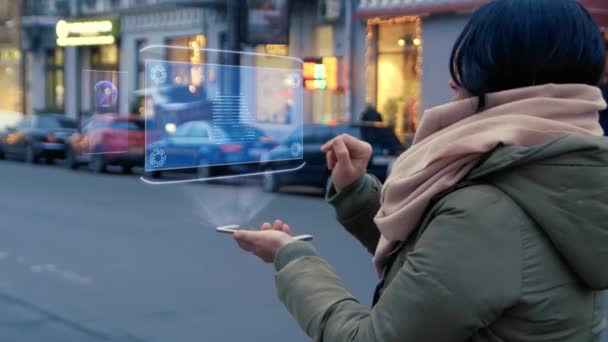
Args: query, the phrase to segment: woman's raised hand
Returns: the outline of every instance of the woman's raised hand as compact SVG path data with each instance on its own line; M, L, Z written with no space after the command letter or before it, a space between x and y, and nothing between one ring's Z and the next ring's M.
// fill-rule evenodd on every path
M328 167L332 172L332 180L335 188L339 192L346 187L352 184L366 174L368 165L372 154L372 148L370 144L347 134L342 134L329 141L321 147L321 151L325 153Z

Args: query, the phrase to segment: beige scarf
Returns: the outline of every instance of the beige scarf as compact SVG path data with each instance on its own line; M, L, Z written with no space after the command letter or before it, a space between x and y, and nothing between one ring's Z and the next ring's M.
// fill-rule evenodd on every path
M559 85L550 84L505 91L488 95L486 110L476 114L477 99L469 99L451 103L428 110L424 113L412 147L398 158L382 190L381 207L374 219L382 235L375 253L374 262L381 277L388 255L415 230L426 208L434 196L456 184L466 176L484 156L497 147L499 143L526 147L548 143L566 135L576 134L602 136L602 130L598 123L598 112L607 106L598 87L577 84Z

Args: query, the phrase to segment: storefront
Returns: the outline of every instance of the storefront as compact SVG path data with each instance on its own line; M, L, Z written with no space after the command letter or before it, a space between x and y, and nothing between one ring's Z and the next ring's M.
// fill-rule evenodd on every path
M368 103L376 106L376 110L382 114L383 120L396 128L396 132L399 137L413 134L417 121L421 98L422 47L423 43L421 32L421 18L416 16L404 16L385 19L381 18L372 18L367 20L366 25L367 32L366 69L368 84L366 91L366 98Z
M264 22L247 18L246 23L252 22L245 32L244 42L253 46L252 51L262 54L296 57L303 60L302 71L304 92L303 97L303 123L324 123L350 120L350 114L346 107L344 62L346 33L344 22L342 1L316 0L318 1L297 1L289 2L290 11L287 11L287 1L275 1L276 8L249 8L247 13L251 18L270 17L274 15L277 19ZM270 120L279 120L289 113L290 105L273 108L265 108L264 112L274 113ZM259 56L256 67L272 67L278 59ZM270 89L278 83L259 80L260 87L268 88L267 93L277 93L277 91ZM266 106L273 106L270 104L259 104ZM262 13L264 10L271 13Z
M364 52L355 57L359 64L365 64L365 74L357 76L356 69L354 73L357 82L353 82L354 86L355 100L363 98L377 109L387 121L394 125L400 138L413 134L416 124L424 110L449 101L452 93L447 84L450 77L447 62L454 42L466 24L472 11L490 0L460 0L448 1L426 0L360 0L356 10L356 17L363 28L356 39L366 42ZM604 0L580 0L600 26L606 29L608 25L608 2ZM365 105L361 99L355 103L356 112L360 112Z
M20 1L4 1L0 3L0 83L2 86L2 101L0 101L0 111L17 112L24 112L23 103L22 56L20 49Z
M22 60L20 51L16 47L8 46L0 46L0 83L2 86L2 101L0 101L0 111L19 112L23 112L23 108L22 104L23 98L21 71L21 64Z
M359 77L359 84L364 80L365 86L354 88L355 98L365 98L366 103L358 102L356 107L360 112L366 104L370 104L383 115L384 121L394 125L397 135L403 139L413 135L420 117L425 109L447 102L451 96L451 92L447 85L450 76L447 64L452 45L474 9L489 1L485 0L463 0L444 2L429 0L410 1L406 0L361 0L357 8L356 17L362 23L365 45L363 55L356 58L365 65L365 74Z
M206 53L203 49L226 49L226 38L227 24L225 13L219 9L211 7L176 8L160 12L149 12L125 13L122 18L121 61L121 70L126 72L129 80L129 85L120 93L130 99L129 104L121 104L122 110L143 115L154 115L150 112L146 113L145 101L152 101L146 96L145 83L145 57L139 52L144 48L151 45L159 46L158 50L164 55L156 57L178 63L173 64L167 75L175 85L187 85L193 89L206 86L206 80L212 79L213 75L204 75L204 69L203 64L217 62L218 53ZM148 110L153 106L147 106Z
M118 73L120 69L120 20L116 17L89 17L64 20L59 20L55 25L56 41L57 48L47 51L46 62L46 93L48 105L63 106L67 115L73 117L79 117L92 114L93 106L90 97L85 95L91 93L90 84L86 81L95 73L104 73L104 78L116 85L119 90L126 86L125 81ZM118 97L119 105L128 102L125 98Z
M303 76L304 80L305 97L308 97L308 103L312 116L312 122L318 123L319 122L345 121L349 119L345 109L344 88L344 83L341 78L340 67L342 64L342 56L337 56L336 49L336 35L336 31L333 25L323 24L315 27L313 31L315 44L314 53L304 58Z

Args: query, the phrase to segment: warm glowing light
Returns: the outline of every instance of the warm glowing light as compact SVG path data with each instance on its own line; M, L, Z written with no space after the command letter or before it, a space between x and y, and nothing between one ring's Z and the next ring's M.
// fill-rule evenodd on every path
M16 134L11 133L6 136L5 140L7 144L12 145L16 143L19 139L19 136Z
M173 123L167 123L165 126L165 131L169 134L174 134L176 131L177 126Z
M2 64L2 62L11 62L20 60L21 56L20 50L16 49L10 49L6 48L8 49L0 49L0 64Z
M310 90L321 89L326 89L327 87L327 81L325 80L312 80L308 79L310 80L305 80L305 88Z
M315 64L314 68L313 77L315 79L322 79L326 78L326 66L323 64Z
M305 62L303 65L303 76L305 79L310 78L314 78L315 71L315 67L316 63L312 62Z
M398 40L398 44L400 47L404 47L406 43L404 39L400 39Z
M323 65L325 66L326 72L326 76L325 78L327 82L327 89L332 90L337 90L338 86L338 59L335 57L324 57L322 60Z
M99 45L112 44L115 42L115 38L113 34L114 26L113 21L108 20L73 22L69 22L65 20L61 20L56 23L55 31L57 38L57 45L62 46Z
M421 44L421 39L419 38L414 38L413 43L416 46L420 46Z
M191 85L189 86L189 90L191 93L195 93L197 91L197 87L193 85Z
M265 50L267 54L277 55L286 56L288 55L289 51L288 45L282 44L269 44L265 45Z
M115 36L97 36L95 37L75 37L57 38L56 42L58 46L65 47L74 46L97 45L110 45L115 43Z

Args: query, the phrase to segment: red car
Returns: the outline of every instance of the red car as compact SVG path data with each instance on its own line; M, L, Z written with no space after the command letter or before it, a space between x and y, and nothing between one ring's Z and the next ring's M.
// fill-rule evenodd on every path
M134 166L143 166L145 149L145 120L138 116L110 114L99 114L91 117L83 126L81 131L71 136L68 142L66 152L66 164L69 168L76 169L79 165L88 164L89 168L98 173L107 172L107 165L118 165L122 167L123 173L129 173Z

